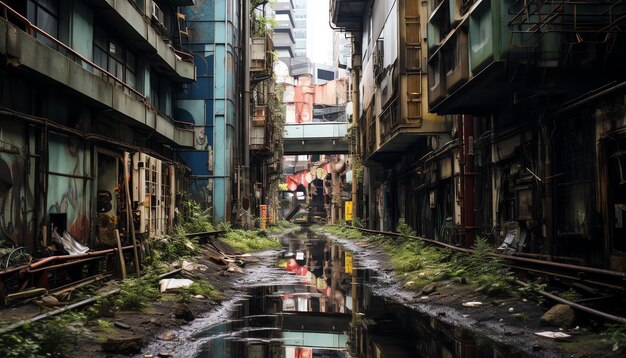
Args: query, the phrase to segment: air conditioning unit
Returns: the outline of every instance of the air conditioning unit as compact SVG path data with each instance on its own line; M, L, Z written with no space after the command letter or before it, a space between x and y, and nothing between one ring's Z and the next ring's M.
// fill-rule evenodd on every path
M158 24L161 29L165 31L166 30L165 21L165 17L164 13L159 7L155 1L152 1L152 19Z

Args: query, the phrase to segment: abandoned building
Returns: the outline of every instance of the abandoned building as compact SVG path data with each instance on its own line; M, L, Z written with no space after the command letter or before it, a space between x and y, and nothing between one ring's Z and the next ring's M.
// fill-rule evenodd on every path
M624 42L626 37L621 28L626 6L620 2L520 1L351 1L335 0L330 3L334 25L353 35L353 76L359 90L358 114L359 150L366 169L360 192L359 214L371 228L392 230L402 217L422 236L470 247L476 237L490 238L503 250L531 253L543 258L562 256L573 262L626 270L626 242L624 236L624 141L625 97Z

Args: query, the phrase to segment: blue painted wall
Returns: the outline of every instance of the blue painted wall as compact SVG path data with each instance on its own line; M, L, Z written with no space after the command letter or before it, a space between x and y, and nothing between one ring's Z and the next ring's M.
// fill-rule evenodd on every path
M195 150L182 151L178 154L192 171L192 178L189 190L191 198L199 202L206 208L211 208L215 223L230 219L232 204L232 183L235 137L238 94L236 79L237 59L236 50L239 39L238 16L238 0L197 0L195 6L184 8L189 32L186 48L194 54L197 71L197 81L187 86L177 97L176 119L195 123Z

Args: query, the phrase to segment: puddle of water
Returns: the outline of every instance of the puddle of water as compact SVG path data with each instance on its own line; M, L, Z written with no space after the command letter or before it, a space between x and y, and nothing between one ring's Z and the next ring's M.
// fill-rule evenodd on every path
M189 342L196 344L194 357L235 357L240 358L283 357L288 358L403 357L514 357L523 355L498 345L487 337L475 337L466 330L446 324L436 318L412 310L373 293L372 287L377 273L365 268L352 267L352 254L343 247L329 239L307 231L302 231L283 236L284 250L279 259L287 262L287 268L280 274L275 274L250 288L247 293L236 302L228 320L211 326L189 336Z

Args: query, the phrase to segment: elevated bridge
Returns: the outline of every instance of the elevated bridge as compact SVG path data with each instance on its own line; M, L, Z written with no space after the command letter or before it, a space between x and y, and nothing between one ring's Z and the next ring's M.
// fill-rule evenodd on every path
M283 136L284 142L284 155L309 154L347 154L349 151L349 144L345 139L349 123L345 122L315 122L311 123L285 124L285 132Z

